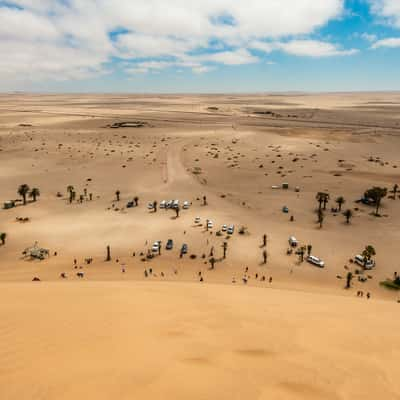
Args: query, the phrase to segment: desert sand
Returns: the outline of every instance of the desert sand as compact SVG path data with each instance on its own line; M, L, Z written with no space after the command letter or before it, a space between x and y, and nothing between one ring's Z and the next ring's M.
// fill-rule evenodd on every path
M400 268L396 260L400 233L400 199L390 191L400 180L400 93L351 93L317 94L292 93L256 95L40 95L14 94L0 95L0 201L17 200L15 208L0 210L0 232L7 233L5 244L0 246L0 352L4 361L0 368L0 399L161 398L273 398L396 399L400 396L397 380L399 292L383 287L380 282L393 278ZM286 251L291 234L303 245L312 245L312 254L325 260L325 268L319 268ZM355 202L374 185L389 189L376 217L375 207ZM376 251L375 268L365 271L351 261L370 244ZM178 218L174 210L148 210L148 202L177 199L182 203ZM24 205L17 190L22 183L40 189L40 196ZM50 251L44 261L22 256L22 252L35 244ZM321 227L317 220L317 192L330 194ZM148 259L154 241L162 241L161 254ZM232 236L222 230L222 224L236 227ZM340 213L335 200L341 196L346 200ZM354 273L350 288L345 289L348 272ZM70 203L68 186L72 186L77 197ZM348 224L342 212L349 209L353 212ZM139 199L137 207L126 208L135 196ZM174 239L173 250L164 249L168 239ZM188 244L188 253L180 257L182 243ZM111 248L111 261L106 261L106 246ZM206 221L213 220L213 228L206 229ZM183 210L183 200L192 204Z

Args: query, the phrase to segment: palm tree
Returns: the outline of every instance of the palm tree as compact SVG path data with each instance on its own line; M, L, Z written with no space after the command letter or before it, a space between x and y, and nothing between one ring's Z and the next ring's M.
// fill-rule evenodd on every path
M305 247L303 246L299 248L298 253L299 257L299 261L302 263L304 260Z
M351 281L352 283L353 276L352 272L349 271L347 274L346 279L346 284L345 288L348 289L351 287Z
M115 194L116 196L116 201L120 201L120 190L116 190Z
M214 257L211 257L209 260L209 261L211 265L211 269L214 269L214 266L216 261Z
M266 247L267 243L267 236L265 233L263 236L263 247Z
M386 197L387 193L387 189L385 188L377 187L373 187L365 192L364 196L371 199L375 202L376 206L375 216L379 216L378 212L380 207L382 198Z
M154 200L153 203L153 208L154 212L157 212L157 204L158 204L156 200Z
M326 206L330 198L329 194L327 193L322 192L318 192L316 196L316 198L319 204L319 209L320 211L322 207L322 203L324 206L323 208L325 211L326 207Z
M362 255L364 259L364 269L366 266L368 261L370 261L372 257L376 255L376 252L373 246L369 245L368 246L367 245L362 253Z
M393 187L393 191L392 189L394 200L396 197L396 195L399 188L398 184L395 184Z
M267 252L264 248L263 253L263 263L266 264L267 262Z
M18 189L18 193L23 199L23 204L26 205L26 197L30 189L28 185L26 184L21 184Z
M2 245L5 245L5 243L7 235L5 232L1 232L3 233L0 233L0 239L2 243Z
M345 200L343 196L340 196L335 200L339 207L339 212L341 212L342 205L345 203Z
M74 187L71 185L70 184L67 188L67 192L69 193L69 203L71 204L73 199Z
M323 223L324 219L324 214L322 209L319 209L318 212L318 223L320 224L320 228L322 228Z
M226 255L228 244L227 242L223 242L223 257L225 260L226 256Z
M350 222L350 220L353 216L353 212L349 209L347 210L342 214L346 217L346 223L349 224Z
M29 198L30 197L32 198L35 203L37 198L38 197L40 196L40 190L37 188L32 188L29 194Z
M139 197L137 196L135 196L133 200L134 200L135 206L138 206Z

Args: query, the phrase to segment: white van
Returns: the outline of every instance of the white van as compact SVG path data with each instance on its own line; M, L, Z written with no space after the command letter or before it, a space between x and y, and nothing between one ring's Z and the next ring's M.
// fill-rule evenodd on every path
M371 259L369 261L368 259L365 265L365 260L363 256L361 255L356 255L354 258L354 262L359 265L369 270L375 267L375 261Z

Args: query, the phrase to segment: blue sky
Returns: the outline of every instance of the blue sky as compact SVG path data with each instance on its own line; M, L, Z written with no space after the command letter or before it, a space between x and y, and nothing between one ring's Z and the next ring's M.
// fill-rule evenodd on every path
M79 92L222 92L400 90L400 0L158 0L0 0L0 91Z

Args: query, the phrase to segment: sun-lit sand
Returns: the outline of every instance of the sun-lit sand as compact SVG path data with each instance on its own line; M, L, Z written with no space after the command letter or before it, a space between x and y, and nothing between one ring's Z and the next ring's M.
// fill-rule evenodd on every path
M41 190L37 201L0 211L0 231L8 234L0 250L0 399L162 398L353 399L399 398L398 372L398 294L379 285L399 271L396 248L400 238L400 198L390 199L392 187L400 182L400 93L364 93L310 94L294 93L274 95L159 96L155 95L0 95L0 203L21 198L16 192L22 183ZM312 245L312 254L325 260L325 268L318 268L286 252L291 234L303 245ZM374 207L354 202L373 186L387 187L389 195L382 200L379 218L373 215ZM376 268L366 272L350 261L369 244L376 249ZM148 210L148 202L175 199L192 202L189 209L181 209L177 219L174 210ZM50 257L41 261L22 258L22 251L36 242L50 251ZM317 224L317 191L330 194L322 228ZM341 211L352 209L353 217L348 225L342 212L331 212L339 195L346 199ZM162 240L161 254L149 259L145 257L155 241ZM67 187L72 184L77 198L70 205ZM236 226L233 236L221 231L223 224ZM136 127L112 128L113 123L134 122ZM345 289L347 272L354 272L351 289ZM138 207L125 207L136 196L140 199ZM188 244L188 254L178 256L182 244ZM174 249L165 250L167 239L174 239ZM106 246L111 247L111 261L106 261ZM206 219L213 220L213 228L206 230ZM261 244L264 233L268 236L266 248ZM216 259L215 268L210 270L210 257ZM226 259L222 259L224 241L227 245ZM267 251L267 264L263 264L263 251ZM356 269L366 281L360 282ZM30 218L26 223L16 218Z

